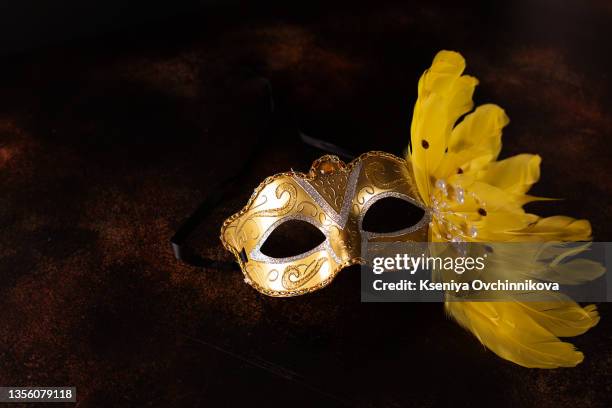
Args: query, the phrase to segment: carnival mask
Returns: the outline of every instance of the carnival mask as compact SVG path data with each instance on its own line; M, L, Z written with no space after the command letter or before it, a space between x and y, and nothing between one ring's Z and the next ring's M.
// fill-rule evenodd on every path
M225 247L234 254L245 276L245 281L261 292L271 296L294 296L317 290L329 284L341 269L349 265L363 262L360 256L362 241L427 241L430 216L418 198L409 164L404 160L384 152L369 152L346 164L337 157L328 155L316 160L307 174L296 172L281 173L268 178L259 185L245 207L224 222L221 232L221 239ZM278 228L292 221L306 222L323 233L324 241L308 250L291 256L277 257L264 253L265 243ZM371 207L384 200L401 200L411 207L417 209L418 219L412 218L415 222L387 232L364 231L364 220ZM291 230L285 239L291 241Z
M351 264L363 263L360 244L379 241L488 242L513 242L586 241L591 239L591 227L588 221L563 216L541 217L526 212L522 206L539 198L526 194L539 177L540 156L523 154L497 161L501 148L502 129L509 121L503 109L490 103L473 109L472 95L478 82L476 78L464 74L465 60L457 52L441 51L421 77L412 120L410 148L405 160L383 152L367 152L347 165L334 156L325 156L314 162L308 173L288 172L269 177L258 187L245 207L224 222L220 237L225 247L234 254L245 276L246 281L262 293L272 296L295 296L319 289L330 283L341 269ZM501 357L526 367L573 367L585 358L572 344L563 342L558 338L580 335L598 323L599 317L595 305L581 306L569 298L527 304L520 302L456 302L447 294L445 305L447 313L473 333L483 344ZM322 234L321 244L288 256L272 255L265 250L266 242L274 237L276 231L293 222L304 223ZM377 204L391 199L400 200L420 210L420 217L408 225L383 232L364 227L366 220ZM304 235L290 228L281 238L291 247L294 239ZM400 219L406 210L386 211L392 221ZM504 270L510 276L518 275L510 263ZM585 276L589 270L577 270Z

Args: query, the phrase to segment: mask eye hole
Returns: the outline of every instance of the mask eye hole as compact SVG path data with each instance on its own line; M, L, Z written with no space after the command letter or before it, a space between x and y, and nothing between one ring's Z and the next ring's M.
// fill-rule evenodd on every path
M423 219L426 213L424 209L404 199L393 197L384 197L373 203L367 210L363 218L361 227L363 231L374 233L390 233L399 231L413 226Z
M325 241L326 237L320 230L313 225L305 221L299 220L288 220L275 228L262 245L260 250L263 255L275 258L283 258L290 257L302 254L316 247Z

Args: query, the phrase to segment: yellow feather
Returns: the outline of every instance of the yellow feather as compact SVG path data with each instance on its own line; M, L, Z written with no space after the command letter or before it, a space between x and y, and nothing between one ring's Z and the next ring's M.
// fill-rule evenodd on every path
M436 179L444 179L456 175L459 170L465 174L482 168L497 157L501 149L501 138L502 128L510 122L502 108L495 105L487 104L479 107L473 112L465 116L463 120L452 129L448 142L448 151L443 157L434 174Z
M586 241L591 239L591 226L588 220L578 220L570 217L562 216L553 216L545 218L539 218L537 222L530 226L520 231L511 232L515 240L522 241Z
M591 238L591 227L588 221L562 216L543 218L525 212L522 208L527 202L546 199L527 195L528 190L540 177L540 156L524 154L496 162L501 149L501 132L509 121L503 109L495 105L482 105L456 125L458 118L473 108L472 95L478 82L476 78L464 75L465 60L459 53L441 50L435 57L430 68L423 73L418 85L418 98L414 108L411 130L411 147L406 158L411 163L418 191L424 203L432 206L432 195L444 201L445 219L440 221L434 216L430 230L430 240L434 242L447 241L449 230L445 223L455 224L451 231L460 230L463 222L477 229L479 235L467 239L484 242L508 242L583 241ZM470 302L448 301L445 305L447 312L464 327L469 330L487 347L501 357L526 367L554 368L575 366L583 360L583 355L570 344L559 340L558 336L574 336L585 332L600 321L594 305L583 308L568 298L551 295L551 301L530 302L520 295L512 302ZM579 260L566 260L572 250L561 248L545 261L532 259L514 260L508 263L500 262L492 273L514 279L531 274L537 279L555 278L558 282L577 283L600 276L603 272L600 265ZM434 182L439 179L454 190L463 189L465 199L458 202L436 188Z
M517 302L521 307L523 312L528 314L533 320L556 336L563 337L567 337L576 336L584 333L596 325L599 321L599 316L595 305L590 305L584 308L580 306L575 302L568 298L564 300L554 299L548 302Z
M544 368L573 367L582 362L584 357L582 353L576 350L572 344L560 341L556 336L546 329L519 305L511 302L458 302L452 301L446 303L446 310L459 324L470 331L488 348L500 357L529 368ZM539 319L549 321L548 317Z
M419 81L417 102L414 109L411 130L411 139L412 145L410 156L418 190L426 204L430 204L431 176L439 165L444 154L451 131L455 123L460 116L473 108L472 96L474 89L478 82L475 78L461 75L465 67L465 61L460 54L450 51L440 51L435 57L430 69L426 70Z
M520 154L509 158L489 164L486 169L482 170L479 179L484 182L504 190L509 193L519 195L525 194L538 180L540 176L540 167L541 159L539 155L524 154Z

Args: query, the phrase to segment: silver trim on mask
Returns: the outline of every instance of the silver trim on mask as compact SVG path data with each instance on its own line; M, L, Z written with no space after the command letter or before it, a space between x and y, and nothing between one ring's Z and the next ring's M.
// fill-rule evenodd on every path
M388 237L397 236L413 232L421 228L431 221L431 213L425 206L409 196L404 194L391 191L378 194L366 202L361 210L359 217L358 226L363 238L368 239L379 237ZM388 197L394 197L408 202L424 210L424 215L417 223L409 227L396 231L385 233L377 233L364 231L362 227L363 220L368 210L373 204L382 199Z
M318 221L310 217L305 216L301 214L293 214L277 221L269 226L249 255L249 258L258 261L273 264L291 263L304 258L314 253L326 250L332 257L337 264L341 263L340 259L333 250L330 244L328 236ZM261 248L272 232L281 224L292 220L298 220L307 222L316 227L325 235L325 241L313 248L305 252L291 257L277 258L271 257L262 253Z
M337 213L309 182L298 177L294 177L294 179L311 197L324 211L336 225L342 229L345 227L351 207L355 193L356 187L360 174L362 163L360 162L354 166L349 176L340 213Z

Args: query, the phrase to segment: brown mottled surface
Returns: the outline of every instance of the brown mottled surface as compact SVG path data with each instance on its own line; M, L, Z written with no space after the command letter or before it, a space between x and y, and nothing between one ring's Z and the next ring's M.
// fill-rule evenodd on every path
M360 304L358 269L347 269L330 287L315 294L293 299L267 299L243 283L240 272L201 270L183 265L174 260L168 240L176 227L211 190L211 184L220 174L240 164L262 126L262 84L243 73L247 68L269 77L285 114L309 133L362 152L374 148L400 153L406 144L418 76L440 48L459 50L467 59L469 72L481 79L476 102L496 102L506 109L512 121L504 136L504 156L526 151L543 155L542 178L534 193L567 199L532 207L543 214L561 213L591 219L596 241L612 240L611 222L612 58L608 50L612 31L612 9L604 0L583 4L539 1L473 8L379 2L369 7L309 3L290 11L279 6L255 9L216 8L203 15L186 15L111 35L41 49L3 59L0 74L0 385L77 385L79 406L234 406L246 402L256 406L471 406L608 407L612 401L612 307L601 303L602 323L574 343L587 354L585 362L575 369L527 370L501 360L447 318L438 304ZM278 130L289 139L266 152L231 198L210 217L202 250L210 257L230 261L217 240L220 222L244 204L244 198L263 177L292 167L304 169L316 155L295 142L291 131Z

